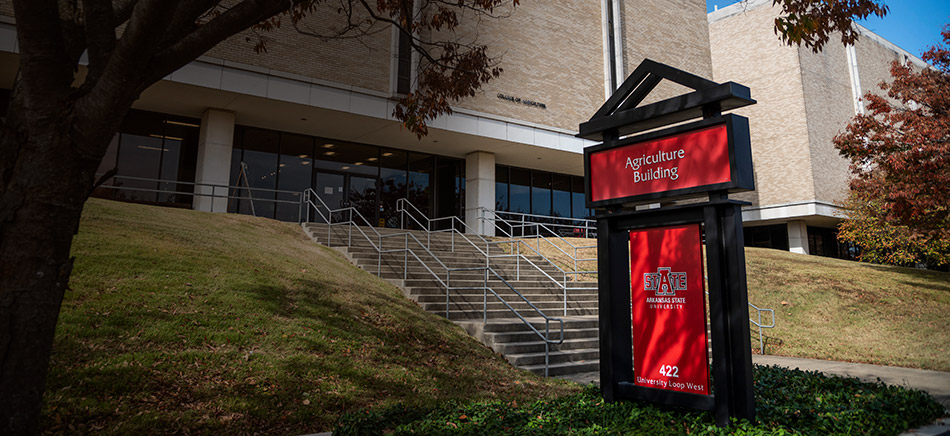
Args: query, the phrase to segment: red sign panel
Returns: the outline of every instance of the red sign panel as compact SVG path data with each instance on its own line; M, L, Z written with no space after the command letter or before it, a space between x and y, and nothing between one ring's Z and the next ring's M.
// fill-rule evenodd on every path
M709 395L709 380L703 270L700 228L698 224L630 231L630 251L633 349L635 385L698 394Z
M592 153L589 158L590 195L593 202L731 182L728 127L723 124L658 139L646 141Z

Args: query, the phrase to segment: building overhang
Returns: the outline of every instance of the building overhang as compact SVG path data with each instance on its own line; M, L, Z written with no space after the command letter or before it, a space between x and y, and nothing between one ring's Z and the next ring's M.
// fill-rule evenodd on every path
M762 206L751 206L743 208L742 215L743 224L747 226L755 226L775 224L791 221L804 221L810 225L821 227L833 227L846 217L844 209L830 203L815 201Z
M574 137L577 132L460 108L453 108L453 113L428 121L429 135L420 139L405 129L393 115L396 102L390 94L210 57L200 57L148 88L134 104L132 108L198 118L206 109L213 108L234 112L237 124L462 158L473 151L494 152L497 163L541 170L578 175L583 175L583 148L595 142ZM18 62L15 24L9 19L0 22L0 86L10 88L15 77Z

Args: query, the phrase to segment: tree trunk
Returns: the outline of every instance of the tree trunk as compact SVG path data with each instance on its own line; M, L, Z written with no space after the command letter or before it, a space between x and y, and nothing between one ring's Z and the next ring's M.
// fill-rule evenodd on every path
M0 132L0 434L36 434L57 318L72 266L70 251L72 238L77 229L83 205L89 194L98 162L88 156L80 156L71 125L73 118L70 105L64 103L56 113L37 114L36 108L26 109L23 100L15 92L8 116Z

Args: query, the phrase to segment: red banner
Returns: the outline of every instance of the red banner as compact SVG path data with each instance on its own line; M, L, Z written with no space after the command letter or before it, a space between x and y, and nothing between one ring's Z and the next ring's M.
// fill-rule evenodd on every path
M709 377L701 236L699 224L630 231L630 251L633 347L635 385L698 394L709 395Z
M690 132L592 153L589 160L590 164L591 201L600 201L730 182L731 176L727 125L719 125Z

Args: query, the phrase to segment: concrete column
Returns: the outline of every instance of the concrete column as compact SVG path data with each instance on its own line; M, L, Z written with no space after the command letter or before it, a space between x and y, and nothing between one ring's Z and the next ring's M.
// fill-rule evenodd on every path
M202 116L199 137L197 161L195 179L196 185L193 209L197 210L215 212L226 212L228 203L228 190L235 123L234 113L215 109L207 109ZM212 193L222 197L214 197L199 195L204 194L208 195ZM215 185L217 186L204 186L199 184Z
M807 226L805 221L797 220L795 221L789 221L787 224L788 233L789 251L794 253L809 254L808 249L808 241Z
M467 226L482 235L491 236L495 235L494 225L489 222L483 222L480 218L483 212L478 208L483 208L493 212L495 208L495 157L493 153L478 151L466 154L466 168L465 221Z

